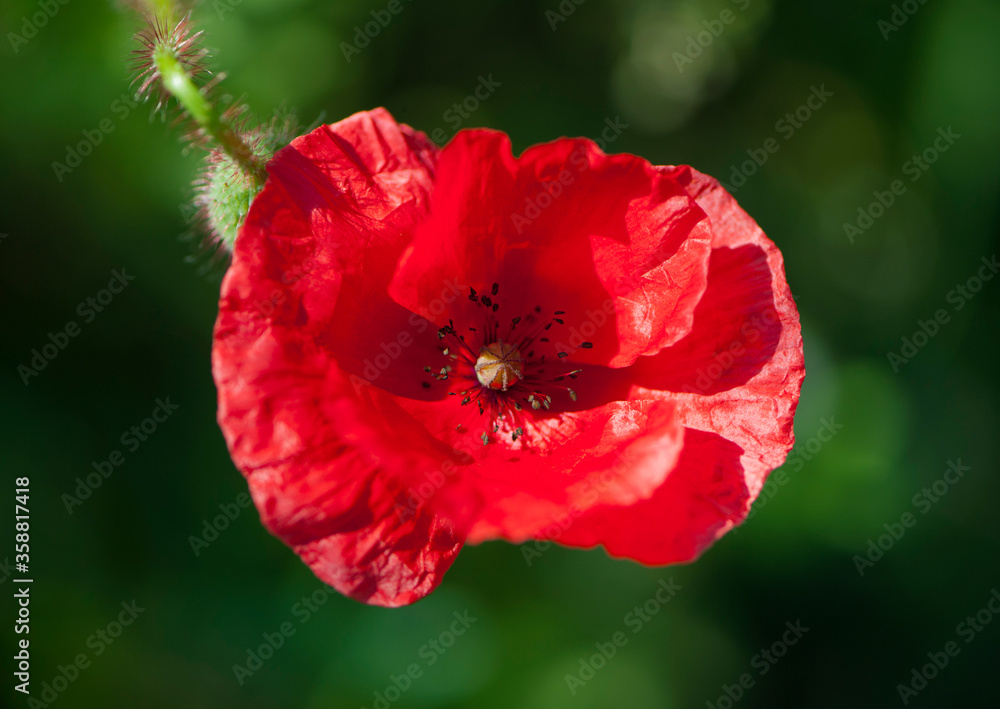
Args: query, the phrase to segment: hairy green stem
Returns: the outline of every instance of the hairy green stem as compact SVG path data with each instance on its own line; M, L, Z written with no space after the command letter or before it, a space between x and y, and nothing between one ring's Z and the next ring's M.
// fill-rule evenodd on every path
M169 48L157 48L153 53L153 58L165 89L177 99L187 113L259 187L266 181L266 171L260 159L254 155L251 149L232 129L222 118L217 109L202 92L174 53Z

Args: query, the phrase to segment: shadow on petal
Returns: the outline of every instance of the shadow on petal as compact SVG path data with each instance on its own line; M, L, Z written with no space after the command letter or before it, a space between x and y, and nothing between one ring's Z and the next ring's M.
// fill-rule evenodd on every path
M694 326L686 337L652 357L642 358L632 367L634 383L650 389L708 395L728 390L746 383L766 365L776 351L782 331L781 319L774 302L772 276L765 251L754 244L734 248L717 248L712 250L707 288L695 311Z

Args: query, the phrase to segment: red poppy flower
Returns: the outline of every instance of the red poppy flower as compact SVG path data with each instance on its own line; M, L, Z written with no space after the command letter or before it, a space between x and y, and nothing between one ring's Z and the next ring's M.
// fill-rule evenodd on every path
M792 421L804 372L798 314L784 277L781 253L718 182L687 167L656 167L633 155L606 155L590 140L563 139L530 148L515 159L507 136L490 130L462 131L442 150L380 109L317 129L278 152L268 166L269 180L250 208L223 285L213 353L221 425L235 463L244 473L265 525L297 552L321 579L352 598L386 607L412 603L435 588L465 541L547 539L582 548L602 544L610 554L658 565L691 560L744 517L770 470L781 464L793 442Z

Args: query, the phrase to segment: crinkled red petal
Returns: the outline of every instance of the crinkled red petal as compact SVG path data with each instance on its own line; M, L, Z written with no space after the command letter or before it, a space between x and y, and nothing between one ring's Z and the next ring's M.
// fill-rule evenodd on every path
M219 420L235 463L245 475L265 526L298 551L319 577L344 594L369 603L392 606L411 603L436 587L462 545L461 533L406 492L418 471L436 468L446 456L428 442L424 429L401 416L393 421L393 398L373 386L360 386L352 371L352 348L360 327L390 323L402 310L385 296L385 287L416 223L426 215L437 150L423 135L397 123L383 110L361 113L297 139L270 161L268 182L251 207L223 285L213 351L213 370L219 393Z
M390 286L390 294L402 305L442 325L477 320L477 304L463 297L443 308L436 307L455 285L487 294L497 282L499 315L506 322L539 309L546 317L560 310L566 325L551 335L560 350L572 354L575 362L623 367L680 339L692 326L693 311L705 287L710 237L707 216L673 178L635 155L605 155L591 140L563 139L530 148L515 160L507 136L492 130L461 131L441 152L430 216L418 229Z
M685 428L684 449L678 464L650 499L628 507L603 506L579 517L558 541L573 546L605 545L609 553L656 565L692 560L727 530L742 521L771 470L781 465L794 442L792 423L805 371L798 313L785 279L781 253L718 182L687 167L662 168L687 188L713 222L713 248L706 291L695 311L694 326L684 339L631 367L633 396L674 402Z

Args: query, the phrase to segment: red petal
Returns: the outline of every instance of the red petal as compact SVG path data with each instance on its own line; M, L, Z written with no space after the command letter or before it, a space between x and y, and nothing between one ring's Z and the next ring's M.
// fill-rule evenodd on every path
M661 484L667 472L674 467L683 444L683 432L668 402L629 401L611 403L600 408L570 415L548 434L558 438L545 442L551 445L546 456L531 455L532 438L528 435L524 451L503 461L499 455L486 456L462 470L462 487L447 491L441 502L446 505L450 500L448 495L477 496L486 503L467 537L474 543L496 538L519 542L533 537L568 513L579 514L600 504L627 505L647 497Z
M451 317L456 323L476 319L478 305L463 298L446 308L437 307L453 282L482 292L498 282L502 322L525 315L540 305L543 318L564 310L565 326L551 331L556 350L572 354L575 362L623 367L680 339L691 327L694 307L704 290L710 239L706 215L673 179L636 156L624 155L607 156L592 141L564 139L530 148L517 160L512 157L509 139L500 132L478 130L460 132L441 153L430 218L419 227L389 289L396 301L444 326ZM586 340L594 347L579 349Z
M696 312L696 325L687 339L692 343L687 351L681 341L675 360L665 350L662 365L691 371L683 356L693 349L708 353L708 342L714 352L733 351L734 344L742 345L745 354L736 356L732 365L715 379L716 384L701 390L696 377L680 386L675 381L668 391L684 393L658 395L676 402L686 426L716 432L745 449L741 459L751 499L755 498L771 470L781 465L794 442L793 421L805 372L799 315L785 277L782 254L733 197L715 180L686 166L668 169L708 213L713 223L713 254L703 313ZM728 358L706 359L706 363L728 363Z
M688 189L712 220L713 246L707 289L695 312L694 326L684 340L632 366L633 395L675 402L686 431L681 461L650 500L628 507L603 507L582 515L558 541L573 546L604 544L610 553L655 565L691 560L744 517L771 470L781 465L794 442L792 423L805 371L798 314L785 280L781 253L718 182L687 167L663 168Z
M695 325L685 338L655 356L641 359L632 367L633 383L651 389L702 394L723 392L746 383L771 360L777 349L784 327L775 303L771 271L765 250L755 244L732 248L713 248L711 256L707 288L695 311Z
M348 596L379 605L401 605L422 597L437 585L461 546L461 537L419 503L400 513L409 503L407 489L417 472L438 467L445 455L429 446L422 428L399 421L390 439L381 410L395 406L389 396L371 387L357 387L337 362L351 350L344 328L390 322L400 309L383 295L385 286L416 222L424 216L433 178L435 148L423 135L396 124L384 110L358 114L297 139L271 160L267 185L254 201L235 248L233 262L223 284L213 352L213 371L219 392L219 420L235 463L245 474L265 525L302 555L318 576Z
M601 544L611 556L628 558L650 565L663 565L690 561L745 517L750 500L740 465L741 448L718 435L688 428L684 434L684 446L680 460L651 498L626 507L600 507L567 524L554 538L560 543L571 546L590 547Z

